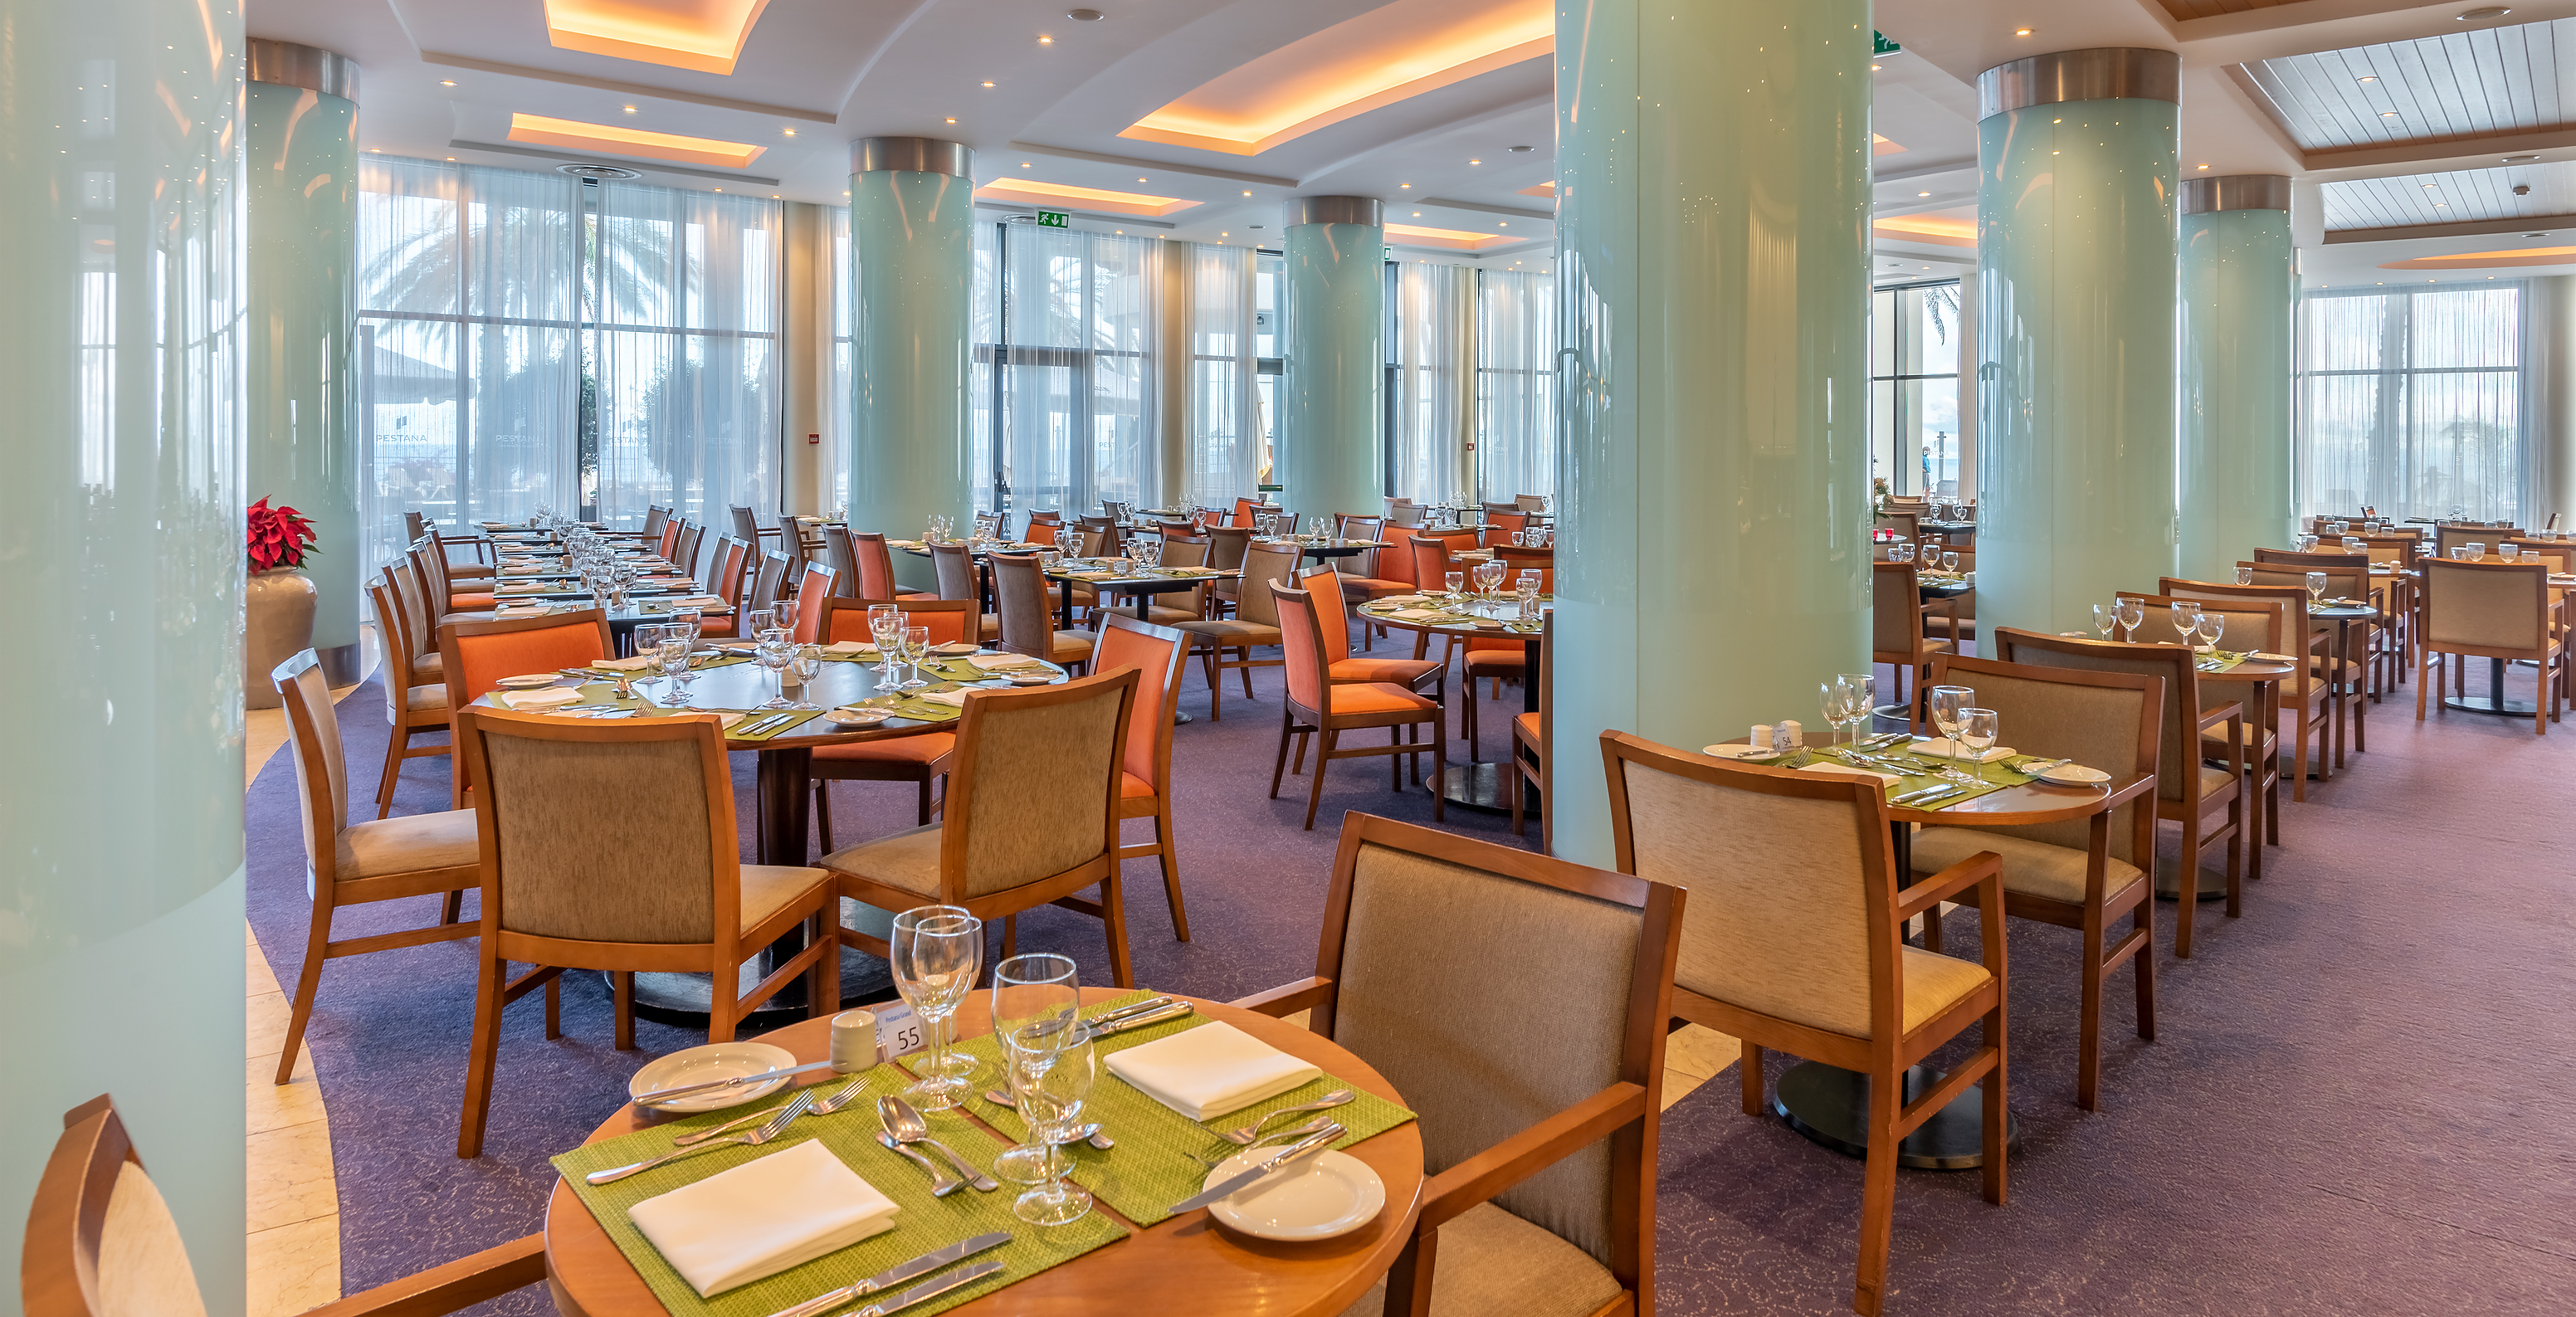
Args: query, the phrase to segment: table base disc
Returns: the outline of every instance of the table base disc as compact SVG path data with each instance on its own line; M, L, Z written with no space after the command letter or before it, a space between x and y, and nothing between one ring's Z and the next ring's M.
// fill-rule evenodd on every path
M2198 870L2198 902L2205 903L2214 900L2224 900L2226 895L2226 880L2223 872L2203 867ZM2168 871L2159 873L2156 880L2155 892L2158 900L2179 901L2181 892L2178 875Z
M2487 697L2445 697L2442 702L2444 709L2468 713L2529 719L2534 716L2537 706L2532 700L2506 699L2498 703Z
M1778 1082L1772 1108L1790 1127L1816 1143L1854 1158L1867 1156L1869 1080L1861 1074L1816 1062L1804 1062L1785 1071ZM1983 1165L1982 1088L1972 1086L1899 1143L1897 1161L1900 1167L1941 1170L1972 1169ZM1918 1092L1939 1082L1942 1076L1918 1066L1907 1070L1904 1082L1908 1092ZM2019 1120L2007 1113L2006 1150L2017 1150L2021 1141Z
M710 975L670 972L640 972L635 975L635 1014L642 1019L683 1028L703 1030L708 1023L712 981ZM844 1009L896 998L887 962L852 948L843 948L841 1002ZM737 1036L745 1037L807 1019L801 979L737 1023ZM757 983L758 960L743 965L742 991ZM610 986L606 972L595 975L604 988ZM778 1005L779 998L793 997L793 1005Z
M1511 808L1510 786L1506 774L1513 771L1508 764L1492 762L1453 763L1448 766L1441 794L1449 807L1482 813L1508 816ZM1525 794L1524 813L1527 818L1536 818L1540 797L1535 785L1524 781Z

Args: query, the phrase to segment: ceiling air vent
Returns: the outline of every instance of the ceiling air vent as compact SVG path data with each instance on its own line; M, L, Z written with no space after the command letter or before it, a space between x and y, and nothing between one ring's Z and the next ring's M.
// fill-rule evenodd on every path
M641 177L640 171L611 165L591 164L565 164L556 167L558 172L589 181L608 180L629 180Z

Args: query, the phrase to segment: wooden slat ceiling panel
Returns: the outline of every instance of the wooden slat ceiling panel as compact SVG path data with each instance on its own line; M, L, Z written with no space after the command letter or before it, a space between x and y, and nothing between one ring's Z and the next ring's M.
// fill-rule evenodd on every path
M2324 224L2328 232L2523 218L2536 219L2576 214L2576 162L2540 162L2494 168L2324 183L2321 189ZM2528 184L2531 192L2517 197L2511 189L2518 184Z
M2576 51L2576 18L2453 33L2415 40L2267 60L2243 68L2274 106L2289 133L2303 150L2320 151L2530 131L2565 126L2576 116L2568 82L2576 70L2561 53ZM2238 0L2165 0L2169 6L2234 5Z

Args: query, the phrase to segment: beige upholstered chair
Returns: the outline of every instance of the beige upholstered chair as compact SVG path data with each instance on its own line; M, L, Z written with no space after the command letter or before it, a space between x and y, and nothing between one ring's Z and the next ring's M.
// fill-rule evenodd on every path
M1236 581L1237 616L1230 619L1208 619L1178 623L1177 628L1192 637L1192 654L1201 657L1211 696L1210 720L1221 720L1221 677L1223 670L1239 670L1245 699L1253 698L1250 667L1280 665L1285 659L1255 659L1251 651L1282 644L1275 601L1271 599L1265 586L1289 581L1301 556L1297 549L1256 544L1247 549Z
M1071 667L1089 662L1097 639L1092 631L1058 629L1050 584L1035 554L989 554L999 616L1000 649Z
M2137 601L2143 613L2141 624L2123 637L2141 643L2182 644L2171 610L2177 602L2195 606L2202 617L2221 623L2220 648L2251 653L2291 654L2305 629L2305 609L2287 600L2228 597L2202 599L2189 594L2150 595L2126 590L2117 592L2115 599ZM2248 821L2247 871L2250 880L2262 878L2262 846L2251 843L2258 833L2277 846L2277 815L2279 796L2279 737L2277 725L2267 725L2253 687L2210 676L2202 683L2204 699L2226 704L2239 689L2246 693L2242 733L2247 739L2243 760L2252 815ZM2284 707L2297 700L2304 731L2312 673L2300 670L2281 683ZM2204 732L2199 749L2205 761L2228 759L2223 727ZM2304 763L2305 737L2299 741Z
M681 521L680 531L669 559L681 574L697 578L701 547L708 528L703 524L695 521Z
M1918 525L1919 511L1895 510L1898 506L1896 500L1890 500L1891 510L1875 513L1873 519L1873 529L1892 530L1908 541L1919 541Z
M1982 964L1905 945L1907 921L1974 890L1986 909L2002 908L2001 860L1985 851L1900 891L1883 791L1877 780L1755 767L1670 749L1616 731L1601 734L1617 863L1623 872L1689 889L1670 1014L1740 1038L1741 1099L1746 1115L1763 1114L1763 1049L1773 1048L1868 1076L1870 1099L1855 1310L1876 1317L1884 1296L1900 1140L1982 1080L1983 1188L1988 1203L2004 1202L2006 1175L2006 967L2002 920L1981 920ZM1980 1044L1919 1097L1903 1101L1902 1076L1972 1024L1982 1024Z
M2547 562L2513 563L2438 559L2425 561L2421 580L2423 623L2420 645L2426 667L2418 679L2418 721L2423 720L2428 689L2444 685L2446 668L2456 682L2469 657L2534 662L2538 667L2538 698L2533 703L2534 735L2545 735L2548 722L2559 720L2568 689L2562 612L2550 599Z
M2305 783L2310 771L2321 781L2331 778L2340 755L2338 711L2342 709L2317 657L2325 654L2333 638L2331 630L2315 629L2308 624L2308 596L2303 586L2240 586L2162 577L2158 586L2163 597L2225 602L2231 609L2267 604L2280 609L2283 622L2276 642L2259 646L2238 637L2233 619L2221 643L2232 649L2257 650L2291 657L2307 654L2311 660L2277 689L2281 707L2292 714L2293 765L2306 765L2307 771L2292 769L2292 799L2303 803ZM2277 809L2267 810L2267 827L2277 827ZM2312 740L2316 750L2311 763L2310 750Z
M132 1144L110 1095L102 1094L63 1115L64 1132L45 1163L28 1218L19 1274L23 1317L204 1317L208 1310L171 1211ZM306 1317L440 1317L542 1281L547 1274L543 1235L531 1235L309 1310Z
M1455 1314L1459 1317L1593 1317L1654 1312L1655 1176L1666 1036L1684 891L1435 830L1356 813L1346 816L1327 902L1315 976L1233 1004L1280 1017L1307 1010L1309 1027L1360 1057L1399 1090L1419 1116L1426 1174L1412 1239L1387 1276L1342 1317Z
M400 597L395 574L407 568L387 568L381 580L367 588L377 621L383 662L378 676L385 694L389 727L386 755L376 796L379 820L387 817L403 759L444 755L447 747L436 745L413 747L410 740L418 733L444 731L448 726L446 687L438 673L423 674L418 668L409 607Z
M1205 582L1185 592L1172 592L1148 597L1147 621L1167 627L1209 618L1213 578ZM1172 532L1167 528L1161 542L1159 563L1164 567L1205 567L1213 546L1207 538Z
M445 560L434 540L425 539L410 546L408 554L424 585L424 597L430 611L442 619L449 613L492 609L495 605L491 581L478 582L470 586L461 586L451 581Z
M803 974L812 1016L821 1019L838 1010L840 944L831 876L818 868L741 864L731 775L718 718L712 714L607 722L483 709L460 710L457 733L477 781L475 813L484 885L475 1013L458 1146L462 1159L479 1156L488 1112L503 1007L537 986L547 989L547 1037L560 1036L556 998L563 969L608 971L615 998L615 1047L633 1047L633 974L638 971L707 973L715 983L708 1028L709 1042L732 1041L738 1020ZM808 942L745 993L736 994L743 964L802 926ZM525 975L504 981L509 961L533 966Z
M844 596L855 597L862 594L862 582L857 553L846 525L827 523L820 528L825 563L833 568L836 574L837 589Z
M1910 844L1912 874L1933 875L1985 851L2001 857L2005 915L2078 930L2085 974L2080 990L2076 1104L2087 1111L2098 1109L2102 1000L2108 981L2124 963L2133 966L2137 1036L2154 1039L2153 891L2146 869L2152 864L2163 691L2161 680L2147 675L2033 667L1946 655L1935 661L1934 682L1972 687L1976 706L1995 710L2023 753L2067 758L2109 774L2112 809L2083 820L2021 826L1916 828ZM1925 945L1938 950L1941 912L1928 910ZM1954 899L1975 908L1981 899L1973 889ZM2126 915L2132 927L2116 936L2111 925Z
M2486 544L2490 553L2500 541L2524 536L2525 532L2517 527L2446 521L2436 524L2433 555L2448 560L2454 547L2471 543Z
M1949 616L1948 632L1957 632L1955 612L1946 600L1935 606L1922 601L1917 563L1876 562L1872 564L1872 663L1892 665L1895 679L1888 703L1906 707L1911 727L1920 728L1923 714L1921 698L1908 695L1908 679L1912 678L1919 697L1922 676L1936 655L1952 650L1951 640L1931 638L1926 614L1937 611Z
M978 571L967 545L961 542L927 544L933 564L939 599L946 601L965 601L979 606L982 594ZM983 613L977 608L980 618L974 640L987 645L999 639L1000 632L999 614Z
M348 774L331 695L313 650L293 655L270 674L284 710L298 783L308 861L309 931L275 1083L289 1083L326 960L474 936L478 927L458 922L462 892L481 887L481 872L472 812L456 810L352 823L348 817ZM333 915L339 907L425 896L443 897L439 923L332 941Z
M749 611L778 608L786 593L790 572L794 564L787 554L774 549L761 552L752 573L750 586L742 604L742 610Z
M2304 588L2305 573L2323 570L2327 575L2326 598L2363 600L2380 609L2381 617L2354 628L2364 642L2360 654L2345 656L2344 671L2356 694L2361 694L2365 685L2373 703L2379 703L2383 692L2394 687L2398 654L2392 642L2391 588L2369 576L2370 556L2338 550L2305 553L2257 548L2251 565L2254 584L2272 586L2295 585ZM2331 622L2318 624L2321 631L2331 633L2335 627ZM2367 749L2357 739L2355 749Z
M2134 644L2047 635L1999 627L1996 638L2000 658L2007 663L2155 676L2164 682L2163 725L2159 738L2157 816L2181 825L2182 841L2175 880L2179 903L2174 948L2177 958L2191 957L2203 854L2212 845L2225 845L2226 914L2230 919L2241 916L2245 753L2250 743L2239 702L2203 699L2197 679L2196 654L2181 645ZM2211 732L2217 732L2224 754L2217 767L2203 761L2203 748Z
M1053 902L1103 919L1115 985L1133 986L1119 873L1119 811L1122 765L1139 677L1132 668L1047 688L969 691L959 723L941 822L840 849L820 862L837 878L840 896L892 913L931 903L960 906L981 919L1003 921L1005 955L1015 948L1015 914ZM882 939L844 928L844 940L881 957L889 951ZM1078 894L1096 885L1102 890L1096 900Z
M442 618L432 614L420 573L407 553L385 569L403 613L403 623L414 647L410 662L417 679L433 680L441 676L443 661L436 646L436 628Z

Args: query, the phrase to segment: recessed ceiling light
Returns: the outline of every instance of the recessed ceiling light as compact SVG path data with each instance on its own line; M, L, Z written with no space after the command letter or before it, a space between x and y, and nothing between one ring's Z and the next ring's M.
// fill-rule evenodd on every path
M2196 170L2204 171L2210 168L2210 165L2204 163L2196 166Z
M1399 185L1400 189L1410 189L1411 185L1408 183L1400 183Z
M1052 36L1042 35L1038 39L1039 44L1052 44Z
M995 86L995 83L991 81L984 81L981 85L986 88L991 88Z
M633 114L638 112L637 107L633 105L627 105L622 107L624 113Z
M1411 217L1420 217L1422 212L1411 212Z
M2434 204L2436 208L2447 208L2447 203L2437 201Z
M1139 176L1137 180L1141 184L1149 181L1145 176Z
M2399 117L2398 112L2392 111L2380 112L2379 118L2388 119L2395 119Z
M1918 197L1927 198L1933 194L1928 191L1918 192Z
M1878 71L1883 67L1880 65L1874 64L1870 66L1872 71Z
M453 162L458 158L454 157L445 157L446 161Z
M1508 225L1507 221L1498 221L1498 227L1507 227Z
M2376 82L2378 79L2376 75L2363 75L2358 80L2360 83L2367 84Z
M1471 159L1470 164L1473 165L1481 165L1481 159Z
M451 80L442 80L439 85L451 87L455 86L458 84Z
M1249 197L1253 195L1251 191L1245 189L1242 193L1243 196Z
M955 118L951 117L946 119L946 123L950 124L954 124L958 121Z
M2455 15L2455 21L2466 22L2485 21L2504 17L2511 12L2510 7L2498 6L2487 6L2467 10Z
M1086 8L1077 8L1068 11L1066 16L1074 20L1088 22L1101 20L1104 16L1100 10Z
M1033 167L1033 163L1024 161L1022 168L1029 168Z
M782 129L785 136L793 137L797 135L797 130L791 127Z
M2033 35L2033 29L2029 28L2020 28L2015 30L2014 35L2017 37L2028 37Z

